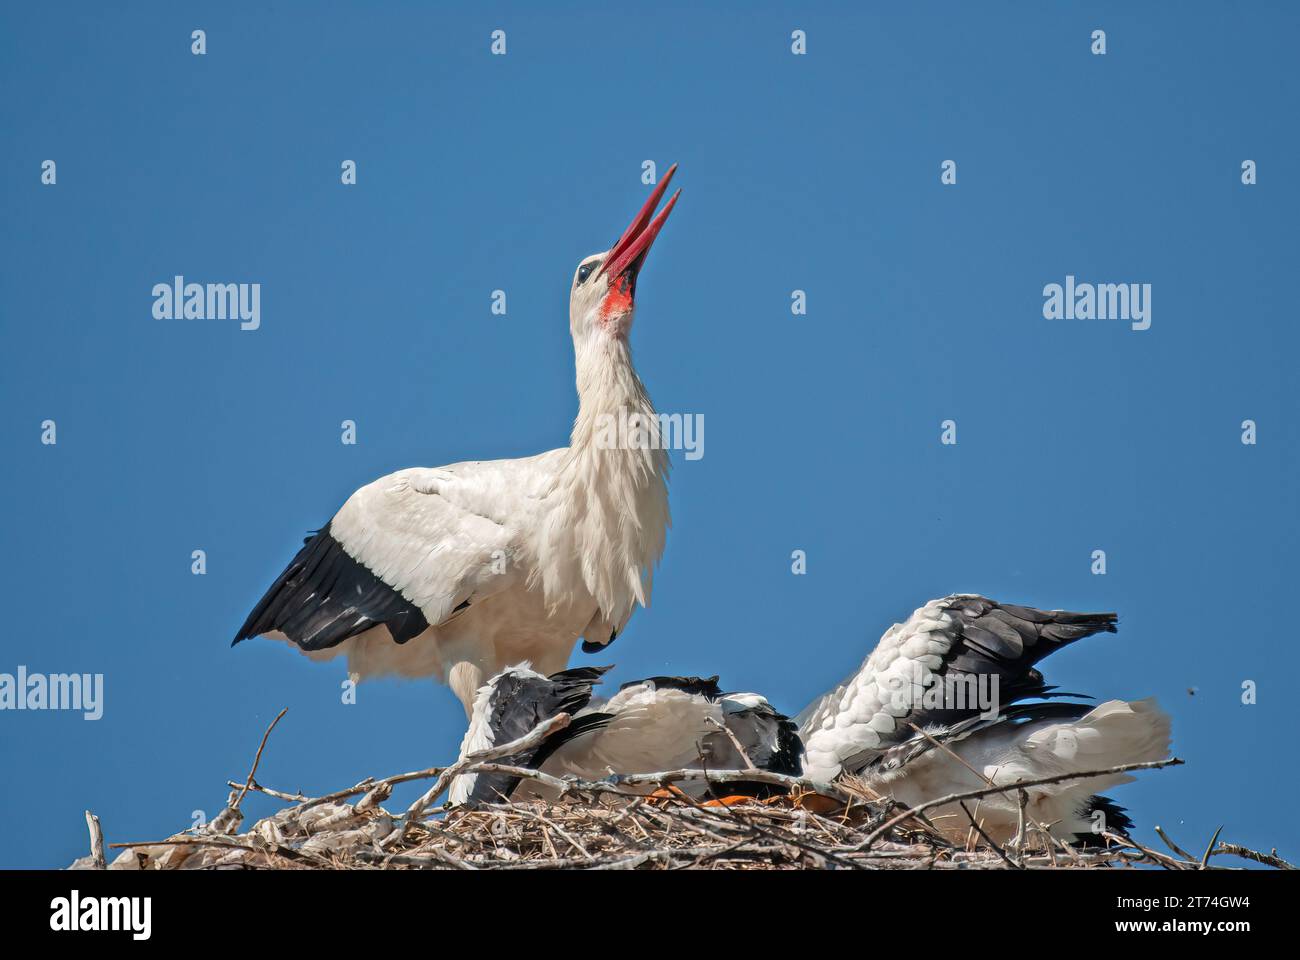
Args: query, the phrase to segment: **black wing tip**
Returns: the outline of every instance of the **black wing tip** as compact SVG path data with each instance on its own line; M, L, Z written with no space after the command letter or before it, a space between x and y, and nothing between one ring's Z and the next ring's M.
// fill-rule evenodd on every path
M1059 624L1084 628L1091 628L1093 632L1105 632L1116 633L1118 628L1118 614L1114 612L1085 613L1066 611L1052 611L1054 622Z
M1030 622L1038 624L1052 623L1095 627L1099 630L1114 630L1118 621L1118 614L1114 612L1084 612L1055 609L1049 610L1018 604L987 600L993 608L1003 610L1012 615Z
M565 728L550 735L534 752L525 765L532 769L538 769L563 745L575 739L605 727L614 718L614 714L594 712L575 717Z
M614 714L597 712L593 712L581 716L574 719L567 728L554 734L547 742L548 746L553 739L556 746L582 735L604 727L614 719Z
M1095 815L1101 812L1105 832L1127 837L1134 826L1134 822L1123 807L1110 798L1102 795L1093 795L1084 802L1080 811L1081 815L1095 822ZM1081 847L1103 846L1106 842L1103 835L1091 832L1075 833L1072 844Z
M586 666L566 669L549 675L547 679L553 682L587 682L592 683L599 682L606 673L613 669L615 665L611 664L604 666Z
M779 713L778 734L778 748L766 765L767 769L773 772L797 776L802 773L805 747L797 725L793 719Z
M250 613L232 643L278 630L305 652L330 648L375 626L385 625L396 644L402 644L422 633L429 625L422 611L353 556L332 533L332 520L310 536Z
M710 677L688 676L654 676L626 682L619 687L620 691L639 684L653 683L656 689L675 689L694 695L701 695L712 701L720 699L725 695L719 686L719 674Z
M255 610L245 621L239 629L230 644L232 648L243 641L251 639L259 635L259 633L255 628L254 616L259 612Z

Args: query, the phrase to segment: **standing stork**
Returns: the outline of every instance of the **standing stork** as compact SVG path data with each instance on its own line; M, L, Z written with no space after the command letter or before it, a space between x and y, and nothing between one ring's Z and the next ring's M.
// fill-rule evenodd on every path
M441 467L403 469L358 489L326 525L313 534L248 615L233 643L259 635L290 641L315 660L346 656L349 672L358 675L434 676L450 685L470 717L476 692L485 680L511 664L529 660L547 674L563 669L579 636L590 653L614 641L638 605L649 605L653 570L661 555L670 521L667 493L668 456L656 441L614 447L608 418L634 418L655 437L658 421L650 399L633 365L629 343L638 274L680 191L654 216L675 168L673 164L614 247L581 260L572 280L569 309L579 406L569 446L526 458L458 463Z

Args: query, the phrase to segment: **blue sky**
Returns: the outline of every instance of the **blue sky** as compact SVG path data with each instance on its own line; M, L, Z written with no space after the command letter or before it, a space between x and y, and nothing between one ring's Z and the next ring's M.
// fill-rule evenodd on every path
M341 704L342 666L312 664L280 643L228 641L300 542L364 482L403 466L526 455L564 444L576 405L565 297L576 262L614 241L643 200L642 161L679 162L682 197L641 278L633 352L659 410L705 415L705 457L673 457L673 528L649 608L604 656L618 681L660 672L721 674L727 688L759 690L792 713L858 664L885 628L930 598L965 590L1037 606L1120 611L1121 633L1082 642L1044 665L1049 680L1105 698L1155 695L1174 716L1175 750L1188 764L1115 791L1148 838L1156 822L1194 851L1223 823L1225 839L1296 855L1300 836L1274 804L1295 791L1293 689L1300 662L1288 612L1297 572L1296 263L1296 8L1286 4L913 4L668 4L291 4L7 4L0 25L0 430L5 628L0 633L0 669L104 674L104 718L56 712L0 712L0 866L62 866L86 851L83 809L100 814L109 842L158 838L218 811L272 716L288 706L258 772L265 785L317 793L452 758L465 722L451 693L427 681L363 683L355 706ZM260 282L262 326L153 318L151 288L179 274L200 282ZM1152 284L1152 325L1043 318L1044 285L1081 281ZM489 34L505 29L508 54L489 55ZM340 184L340 163L356 160L358 184ZM793 289L807 291L807 316L790 313ZM342 420L357 422L358 444L340 444ZM807 55L791 55L793 29L807 31ZM807 575L791 575L793 549L807 551ZM940 163L957 162L957 185L940 184ZM939 443L943 420L957 422L958 444ZM191 574L192 550L207 551L207 575ZM1092 30L1106 30L1107 54L1090 54ZM494 289L507 291L507 315L489 312ZM207 31L207 55L189 52L195 28ZM1258 443L1241 443L1242 420L1257 421ZM44 160L57 161L57 184L40 184ZM57 445L40 443L45 419L57 422ZM1258 184L1240 182L1245 159L1257 162ZM1095 549L1106 550L1107 574L1090 572ZM1258 684L1257 704L1241 704L1245 680ZM250 797L255 817L277 805Z

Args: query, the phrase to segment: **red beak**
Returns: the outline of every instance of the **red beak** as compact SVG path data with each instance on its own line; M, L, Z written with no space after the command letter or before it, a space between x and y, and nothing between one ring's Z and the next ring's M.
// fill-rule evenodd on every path
M655 209L663 195L677 167L674 163L659 182L638 214L610 251L596 276L608 273L608 283L613 286L621 275L631 270L633 278L640 269L651 246L680 195L680 190L676 191L658 215L651 219Z

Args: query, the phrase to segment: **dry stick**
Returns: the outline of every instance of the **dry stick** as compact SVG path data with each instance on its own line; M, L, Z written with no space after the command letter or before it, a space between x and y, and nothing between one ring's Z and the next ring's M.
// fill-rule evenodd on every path
M352 787L314 798L294 798L302 801L292 807L287 808L282 812L297 813L313 807L345 799L362 793L366 793L383 786L390 788L394 785L420 779L426 779L439 776L446 768L442 767L434 767L391 776L377 782L373 777L367 777Z
M681 798L701 814L712 817L721 822L738 826L760 836L774 841L782 846L792 846L809 854L823 861L833 860L855 869L859 866L852 861L791 837L782 836L780 833L768 831L749 821L740 819L737 809L728 807L714 808L705 807L684 794Z
M839 800L846 803L851 801L850 795L835 785L763 770L718 770L680 769L653 773L613 775L605 781L575 781L583 789L598 788L600 784L620 786L652 785L662 787L681 781L716 783L747 781L777 785L789 788L799 788Z
M1100 836L1119 845L1131 847L1139 851L1144 857L1152 862L1171 870L1181 870L1197 866L1194 862L1188 863L1166 856L1143 845L1132 838L1104 831Z
M637 796L622 787L653 786L664 788L676 782L705 782L710 784L743 781L773 784L818 793L848 803L853 797L838 786L758 769L746 770L715 770L685 769L639 774L616 774L602 780L590 780L567 776L561 778L535 770L483 761L475 762L473 756L465 758L465 765L455 771L456 775L482 772L495 773L535 780L564 794L579 793L608 794L625 797Z
M422 825L422 829L429 835L429 839L413 849L406 852L410 854L419 854L426 849L435 849L436 845L435 840L440 839L446 844L454 844L465 847L470 847L472 842L469 838L457 835L442 827L426 821Z
M252 785L254 777L259 765L262 754L271 733L280 720L287 712L287 707L282 709L268 727L257 750L253 764L246 781L237 797L230 805L231 809L238 810L242 800Z
M688 866L692 868L698 867L708 861L733 854L752 842L749 838L743 838L727 846L705 852L689 865L680 865L674 869L686 869ZM760 855L764 851L759 850L750 852L755 855Z
M1145 769L1157 769L1169 766L1181 765L1185 762L1175 756L1164 760L1121 765L1100 770L1058 775L1013 783L1004 786L951 794L917 805L890 819L873 830L861 844L859 849L865 849L895 826L926 810L964 800L1005 793L1026 787L1050 784Z
M1233 855L1285 870L1293 870L1297 869L1294 865L1279 857L1274 849L1271 854L1265 854L1240 845L1224 842L1220 842L1211 855Z
M367 777L352 787L315 798L308 799L291 808L286 808L287 812L298 813L313 807L342 800L355 795L369 792L381 783L388 786L419 779L425 779L438 776L446 768L435 767L388 777L376 782L373 777Z
M157 841L119 843L109 844L109 848L142 848L164 846L205 846L231 849L271 857L278 857L291 861L304 861L318 865L327 864L319 857L301 852L279 844L272 849L239 842L234 838L193 837L182 839L172 839Z
M1210 857L1224 826L1221 825L1214 833L1200 861L1199 869L1203 870L1207 868Z
M701 817L730 831L739 830L744 834L738 846L754 843L756 839L755 834L759 834L758 839L763 839L763 835L751 825L720 816L698 805L692 806L687 797L685 805L666 804L660 808L643 812L661 822L675 819L694 832L726 844L732 844L732 837L701 822ZM769 856L776 847L758 848L754 856ZM672 851L680 856L686 852L680 849ZM711 848L695 848L700 852ZM766 837L771 840L776 838Z
M733 730L724 723L720 722L713 718L706 718L708 723L718 728L725 733L740 756L744 761L746 765L746 769L757 769L755 765Z
M763 810L763 816L773 820L781 820L797 824L801 829L805 829L808 821L819 827L823 835L833 841L838 839L840 834L847 832L857 834L859 830L844 823L829 819L809 810L803 809L784 810L766 805Z
M292 862L301 861L315 864L319 867L329 865L323 859L314 855L300 852L279 843L274 843L267 846L261 841L254 843L242 843L237 836L229 835L197 836L140 842L125 842L109 844L110 849L130 848L204 846L230 849L270 857L278 857Z
M511 871L550 870L559 868L591 870L602 869L633 869L643 863L664 860L671 862L675 857L689 857L706 855L716 851L708 847L685 847L669 849L654 850L628 855L619 854L609 855L594 863L576 858L561 858L551 861L538 859L518 861L492 861L484 865L488 869ZM763 853L759 851L754 853L755 858L763 857Z
M885 807L877 813L873 813L873 816L879 816L882 823L893 810L906 810L903 805L891 796L880 798ZM942 833L939 827L928 817L923 814L917 814L916 819L921 828L915 832L922 832L927 829L938 835Z
M611 862L601 863L590 867L589 870L634 870L646 862L655 861L666 861L671 865L673 861L673 856L678 852L673 850L663 850L661 851L649 851L638 854L631 857Z
M179 846L192 845L229 847L253 851L255 849L250 846L231 839L195 838L158 840L139 842L123 842L108 844L109 849L124 848L135 848L157 846Z
M1155 825L1154 831L1170 849L1175 854L1189 861L1193 861L1194 859L1191 854L1179 847L1162 829L1159 825Z
M99 818L87 809L85 816L90 836L90 847L94 868L102 870L107 867L104 846L104 839Z
M517 740L468 755L460 759L442 771L433 785L407 809L401 828L388 836L396 835L398 840L404 840L412 827L434 800L450 785L451 781L476 763L489 761L527 750L537 746L554 733L567 727L572 719L568 713L560 713L539 724L527 734Z
M422 868L430 868L440 864L461 870L478 870L479 868L458 859L443 851L432 851L430 856L420 856L385 854L377 854L372 851L357 851L355 856L364 862L375 863L384 866L390 865L411 866Z
M992 781L949 747L916 724L910 721L904 721L907 725L937 748L943 751L966 768L978 778L992 786Z
M960 807L970 821L972 827L1009 867L1016 869L1024 869L1023 863L1019 864L1012 861L1005 852L983 829L977 822L964 802L959 802Z
M553 840L551 838L550 830L543 824L543 837L548 851L552 859L556 859L560 856L555 848Z
M266 787L254 781L246 785L253 791L259 792L280 800L295 803L302 803L312 799L300 794L292 794ZM227 786L237 790L244 786L237 782L227 780Z
M515 812L536 820L553 830L573 848L589 860L595 860L592 854L578 841L566 831L554 822L540 813L516 806ZM549 835L544 831L548 844L550 844Z
M916 732L964 766L972 773L991 787L995 785L989 777L969 763L947 745L941 742L919 726L909 721L904 721ZM976 822L972 813L962 803L962 808L978 833L1006 860L1006 854L991 839ZM1026 795L1022 789L1020 793L1020 834L1019 843L1023 846L1024 840ZM1050 833L1044 825L1036 821L1032 821L1047 840L1049 849L1052 841ZM1022 861L1025 855L1022 848L1019 852ZM1055 863L1055 858L1053 853L1053 863Z
M579 791L576 779L557 777L534 769L490 762L481 762L474 764L462 773L492 773L532 780L558 791L563 795Z

